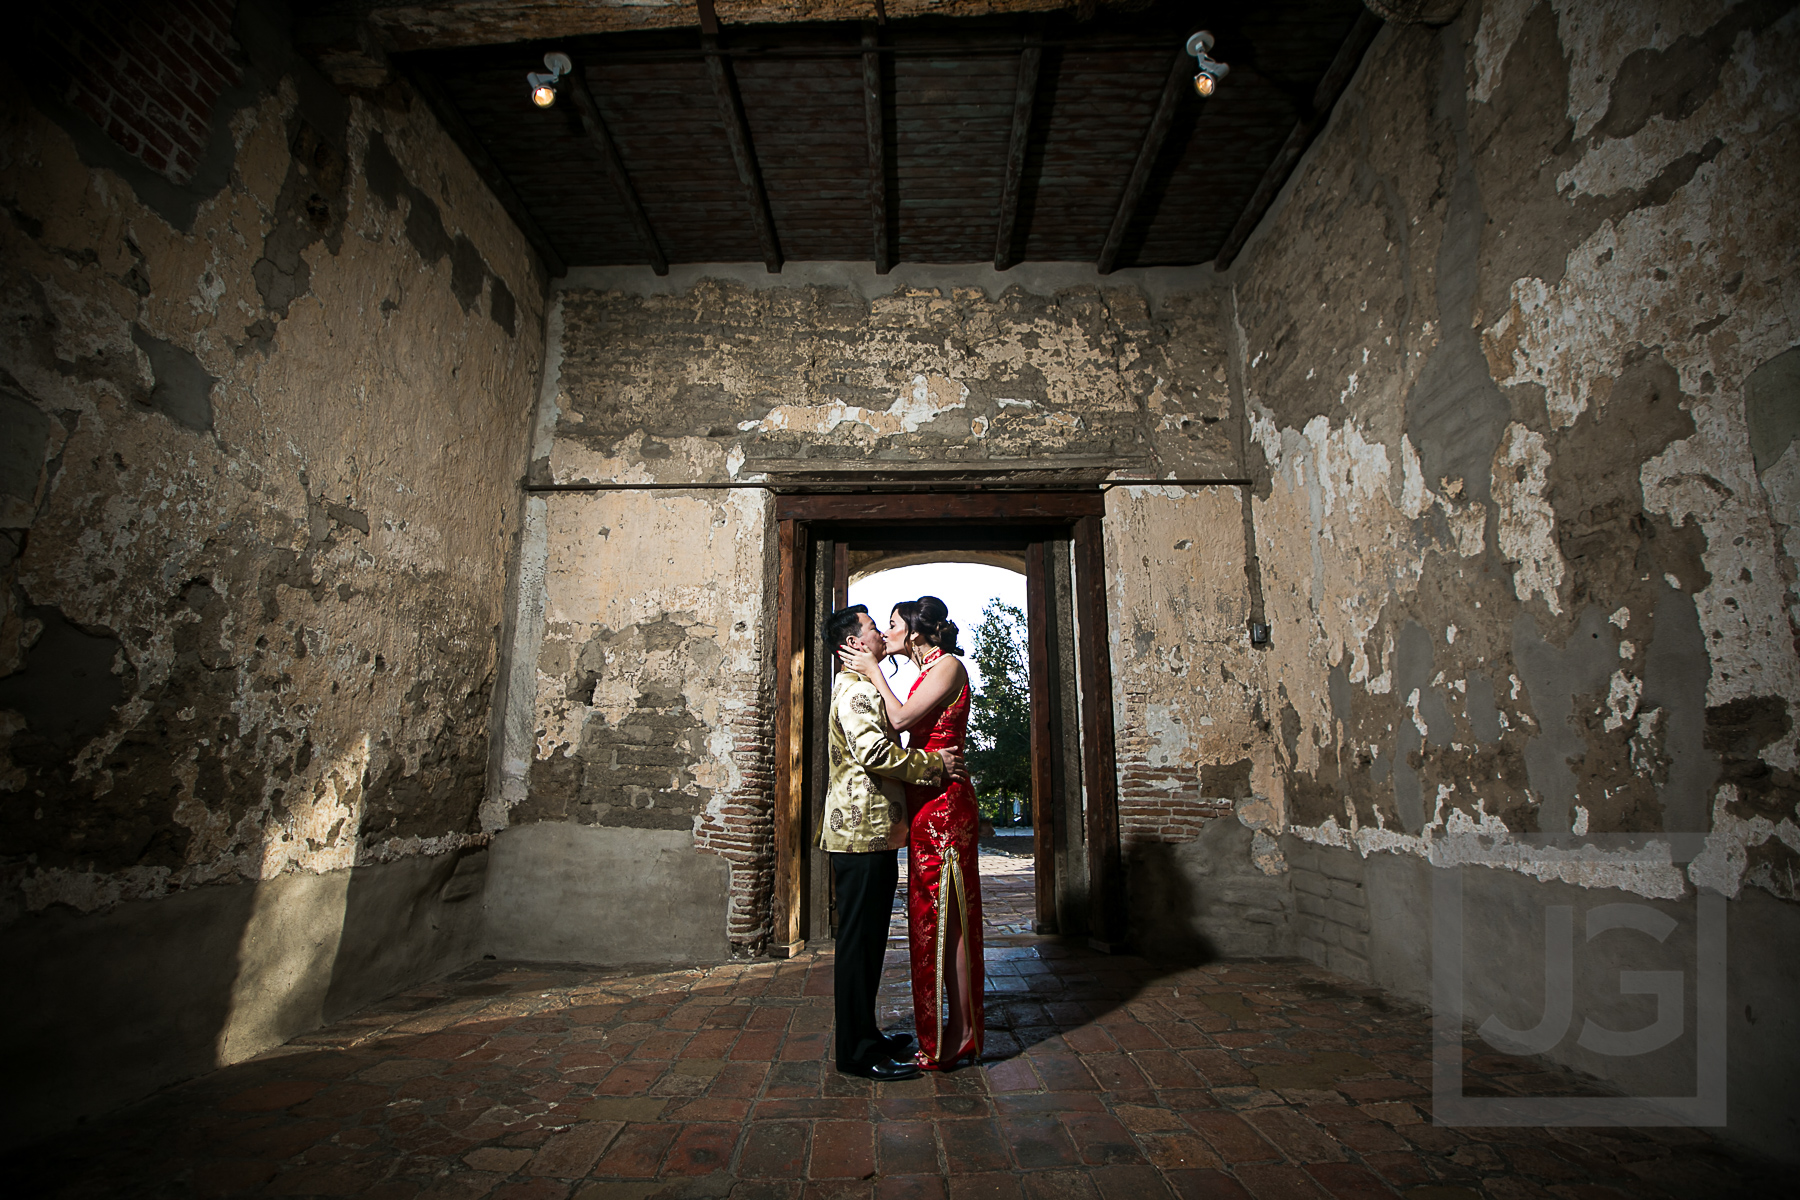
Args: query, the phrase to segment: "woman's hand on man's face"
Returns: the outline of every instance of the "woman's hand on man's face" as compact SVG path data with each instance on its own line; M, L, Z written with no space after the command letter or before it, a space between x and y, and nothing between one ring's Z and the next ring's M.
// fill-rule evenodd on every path
M845 667L869 678L873 678L878 670L878 659L871 653L853 641L846 641L839 649L840 659Z

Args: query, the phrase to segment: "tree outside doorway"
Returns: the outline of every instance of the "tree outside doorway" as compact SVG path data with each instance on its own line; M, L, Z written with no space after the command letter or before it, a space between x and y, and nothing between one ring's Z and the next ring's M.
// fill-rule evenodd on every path
M971 700L968 761L982 815L996 826L1029 826L1031 818L1030 689L1026 616L1022 609L997 598L989 601L971 635L970 656L979 670L981 682Z
M972 696L967 759L983 817L997 828L1029 828L1031 824L1030 704L1029 658L1024 576L1000 567L962 562L940 562L903 566L873 573L850 584L850 602L866 604L877 623L884 627L892 604L930 594L943 599L959 629ZM909 662L897 663L891 685L904 698L917 672Z

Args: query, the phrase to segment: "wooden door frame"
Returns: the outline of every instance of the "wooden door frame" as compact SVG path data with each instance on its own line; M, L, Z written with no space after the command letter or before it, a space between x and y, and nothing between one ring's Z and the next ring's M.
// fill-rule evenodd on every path
M1034 857L1034 931L1041 933L1057 931L1056 872L1051 724L1053 698L1049 686L1049 635L1047 623L1053 619L1047 603L1045 541L1032 541L1026 548L1026 577L1030 704L1031 779Z
M1117 805L1117 780L1105 594L1102 491L1092 490L1057 492L1004 492L779 494L776 498L778 549L774 795L774 846L771 955L792 956L805 946L807 924L806 724L804 710L796 717L795 703L805 704L809 612L815 600L809 562L815 524L837 531L861 528L940 530L944 527L1042 526L1063 528L1073 545L1077 661L1080 680L1081 753L1087 802L1088 929L1062 929L1109 950L1122 942L1124 918ZM1044 539L1026 542L1032 692L1031 701L1033 807L1039 929L1055 923L1054 815L1048 803L1053 754L1046 635L1051 615L1046 586ZM833 606L840 606L847 594L846 541L837 537L829 570Z
M770 953L789 958L804 946L802 927L805 882L799 869L805 858L802 783L805 745L804 718L794 720L794 702L804 695L806 605L803 594L809 532L804 522L783 519L778 522L778 568L776 650L776 710L774 728L773 854L776 866L771 911Z
M1084 781L1087 793L1087 856L1089 871L1089 944L1108 953L1116 952L1125 943L1125 895L1117 805L1117 776L1114 743L1113 694L1108 637L1102 516L1090 515L1077 520L1074 527L1075 591L1080 678Z

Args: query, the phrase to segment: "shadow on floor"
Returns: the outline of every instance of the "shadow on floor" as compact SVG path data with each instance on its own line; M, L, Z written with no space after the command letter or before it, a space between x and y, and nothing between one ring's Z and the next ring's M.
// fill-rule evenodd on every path
M1430 1018L1304 963L1244 961L1181 968L1042 941L994 946L990 1022L1013 1048L981 1067L880 1086L830 1070L831 956L823 954L694 968L613 968L482 962L378 1004L255 1060L224 1069L0 1161L11 1194L62 1196L360 1195L375 1200L593 1200L746 1196L798 1200L814 1180L838 1195L941 1195L943 1175L982 1174L964 1182L986 1192L1149 1197L1182 1196L1738 1196L1781 1195L1780 1181L1697 1130L1450 1129L1430 1123ZM1540 1062L1490 1056L1468 1062L1469 1083L1515 1096L1581 1088L1584 1081Z
M1035 1047L1051 1045L1066 1034L1103 1019L1173 973L1218 960L1205 939L1156 941L1156 956L1100 954L1090 949L1084 940L1031 933L1035 909L1035 883L1029 839L999 836L981 840L980 868L986 984L986 1030L983 1061L1003 1061ZM906 937L906 879L904 868L896 898L878 1007L884 1027L894 1032L916 1033ZM1176 870L1160 888L1171 927L1185 928L1193 911L1192 887ZM1045 983L1054 980L1054 999L1045 999Z

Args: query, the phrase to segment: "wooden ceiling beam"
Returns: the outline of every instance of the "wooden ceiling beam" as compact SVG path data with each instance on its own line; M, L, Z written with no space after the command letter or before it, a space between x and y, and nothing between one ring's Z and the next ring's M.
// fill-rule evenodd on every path
M1178 49L1166 79L1155 111L1115 214L1112 224L1096 261L1096 270L1103 275L1113 270L1129 226L1135 215L1156 159L1160 153L1183 93L1190 87L1193 71L1190 58L1183 49Z
M1214 260L1215 269L1223 271L1231 265L1273 203L1315 137L1322 130L1384 21L1364 7L1315 90L1310 111L1301 117L1270 164Z
M595 102L582 67L578 66L569 76L567 88L584 128L601 155L608 174L637 234L655 274L661 276L668 274L669 265L653 228L637 194L616 144Z
M719 25L712 0L698 0L697 5L702 32L702 44L707 70L718 103L720 116L740 180L743 186L766 269L771 273L780 273L783 261L759 165L755 156L750 132L732 67L728 59L719 52Z
M1016 82L1011 131L1000 203L993 262L996 270L1005 271L1015 264L1013 253L1016 219L1041 68L1042 48L1036 45L1029 45L1021 51Z
M893 251L889 234L888 157L885 133L886 101L883 83L879 33L876 24L865 22L862 33L862 72L868 152L868 190L873 241L873 256L876 274L887 274L894 264Z
M693 9L682 3L597 3L592 0L332 0L301 19L312 25L332 24L340 27L364 20L378 30L386 47L403 51L509 44L643 30L691 28L696 24ZM868 0L730 0L727 14L734 25L863 20L871 12ZM995 0L894 0L884 5L887 18L988 16L996 11ZM1066 8L1069 0L1005 0L1004 10L1049 12Z

